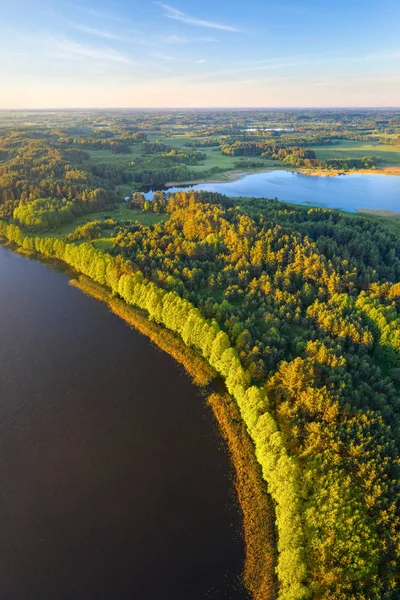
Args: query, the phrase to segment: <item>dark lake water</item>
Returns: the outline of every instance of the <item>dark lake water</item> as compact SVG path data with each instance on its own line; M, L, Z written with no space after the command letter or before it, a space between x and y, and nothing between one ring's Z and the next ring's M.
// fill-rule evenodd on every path
M285 171L270 171L268 172L248 175L236 181L221 183L206 183L189 187L192 188L222 193L232 197L254 197L277 198L282 201L306 205L340 209L353 212L363 208L400 212L400 177L394 176L367 174L354 174L333 177L319 176L311 176ZM188 189L188 186L171 188L167 191L173 192L182 189Z
M244 559L244 545L241 535L241 520L232 480L232 471L226 449L218 435L213 417L198 392L175 362L109 312L106 307L69 286L67 275L0 247L0 596L1 600L150 600L245 599L245 593L239 590L238 582Z

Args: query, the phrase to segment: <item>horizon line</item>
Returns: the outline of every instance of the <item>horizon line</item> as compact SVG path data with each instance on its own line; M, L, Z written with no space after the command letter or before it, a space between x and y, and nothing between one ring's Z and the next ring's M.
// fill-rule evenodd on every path
M109 111L122 110L161 110L165 111L186 110L318 110L335 109L339 110L348 109L377 110L381 109L390 110L400 110L400 106L384 105L365 106L363 105L331 105L323 106L319 105L295 106L247 106L242 106L175 106L171 107L161 106L145 106L97 107L84 106L68 107L45 107L35 108L31 107L17 108L0 108L0 112L8 112L12 111L16 112L37 111L82 111L87 110L100 111L111 110Z

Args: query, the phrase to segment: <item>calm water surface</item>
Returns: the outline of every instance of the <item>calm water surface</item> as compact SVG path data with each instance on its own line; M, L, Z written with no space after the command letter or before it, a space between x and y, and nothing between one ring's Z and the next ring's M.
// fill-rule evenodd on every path
M354 174L334 177L318 176L311 176L285 171L272 171L248 175L236 181L221 183L206 183L189 187L199 190L204 190L222 193L232 197L254 197L277 198L282 201L315 206L340 209L353 212L363 208L400 212L400 177L394 176L367 174ZM188 188L181 187L169 188L171 192Z
M101 305L68 285L68 276L0 247L0 562L0 599L5 600L192 600L207 598L245 599L237 584L244 558L240 518L233 487L228 456L217 435L213 418L194 386L171 358L160 352Z

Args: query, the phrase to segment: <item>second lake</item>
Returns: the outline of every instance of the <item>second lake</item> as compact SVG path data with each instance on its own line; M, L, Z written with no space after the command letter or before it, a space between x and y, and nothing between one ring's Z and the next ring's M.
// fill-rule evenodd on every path
M354 212L361 209L386 210L400 213L400 177L395 176L372 174L353 174L342 176L312 176L281 170L252 174L234 181L219 183L205 183L189 186L169 187L168 192L174 192L184 189L204 190L221 193L231 197L277 198L282 201L312 206L339 209ZM152 198L153 190L147 193L148 198Z

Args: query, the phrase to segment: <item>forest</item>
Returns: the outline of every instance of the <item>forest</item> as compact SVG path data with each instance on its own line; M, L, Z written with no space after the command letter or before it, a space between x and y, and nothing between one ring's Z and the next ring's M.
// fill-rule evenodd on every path
M21 116L11 116L7 126L0 120L0 237L24 251L64 261L78 273L105 288L114 300L134 309L178 338L218 375L243 421L274 508L273 517L277 534L277 568L266 565L273 582L268 590L252 590L255 600L298 600L312 598L328 600L396 600L399 596L400 512L399 450L400 438L400 239L379 220L325 209L302 207L271 200L230 198L210 192L157 193L151 203L135 184L189 177L214 149L234 160L272 160L299 166L320 166L311 144L335 146L344 138L355 142L384 134L391 143L400 137L400 114L362 111L358 114L276 112L264 113L217 114L210 112L172 114L161 111L153 115L65 115L63 122L54 120L51 113L32 118L46 119L46 128L21 125ZM372 168L378 161L353 158L346 163L326 161L327 168ZM132 192L126 207L132 219L113 218L113 208L120 206L128 184ZM173 148L176 130L186 130L189 141L201 136L202 142ZM158 222L149 225L140 215L158 216ZM100 133L105 122L113 124L107 136ZM293 144L294 126L299 132L299 141ZM287 131L267 131L272 124ZM98 239L108 239L101 249L97 244ZM216 136L224 143L212 145Z

